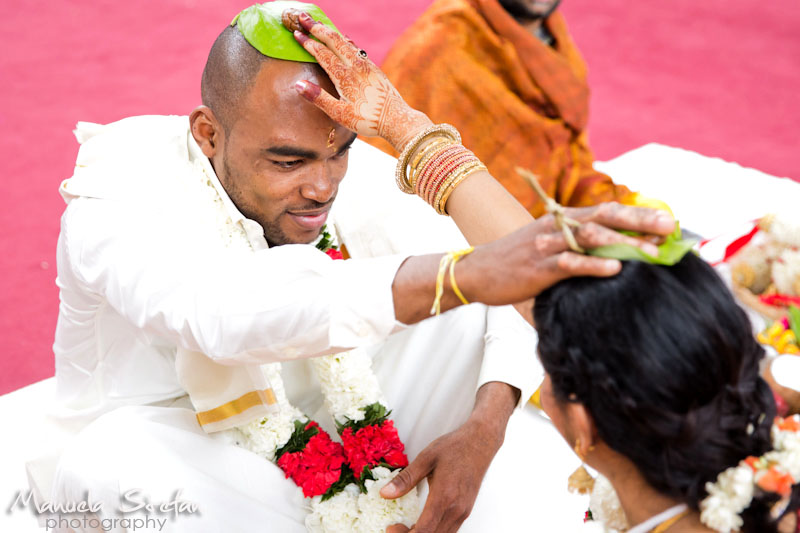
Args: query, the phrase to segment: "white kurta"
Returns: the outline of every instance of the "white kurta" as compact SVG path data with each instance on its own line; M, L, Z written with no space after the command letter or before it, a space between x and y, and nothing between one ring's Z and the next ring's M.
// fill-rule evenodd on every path
M228 198L190 134L187 117L134 117L106 126L83 126L77 133L82 143L74 176L60 187L67 203L57 250L61 301L55 346L60 415L89 424L63 455L52 495L60 500L78 497L86 490L104 500L117 498L128 487L140 488L163 500L178 487L201 506L202 520L195 517L185 531L218 531L233 513L252 524L284 519L300 528L303 515L297 489L274 466L252 454L207 438L185 405L175 366L176 347L203 352L216 362L228 365L251 365L287 360L284 379L291 402L311 415L321 407L321 398L305 358L339 349L368 346L375 359L374 366L412 459L430 441L462 424L471 409L476 388L489 381L503 381L520 388L523 403L542 378L535 356L535 332L511 309L471 305L408 328L395 321L390 285L404 257L447 242L461 245L452 228L437 233L444 219L427 210L424 218L393 219L391 206L411 200L395 190L389 194L377 180L391 181L391 175L367 177L377 183L372 199L385 197L385 219L376 222L372 213L359 222L357 194L366 194L362 186L348 190L344 180L339 194L346 211L334 211L333 222L355 259L334 262L307 244L268 248L259 224L243 217ZM248 254L225 249L223 225L240 225L252 249ZM197 207L207 201L211 186L221 195L227 217L216 219ZM406 239L417 236L409 245L392 244L394 235ZM190 521L173 520L167 525L178 530ZM363 144L370 157L385 157ZM398 255L376 257L387 250Z

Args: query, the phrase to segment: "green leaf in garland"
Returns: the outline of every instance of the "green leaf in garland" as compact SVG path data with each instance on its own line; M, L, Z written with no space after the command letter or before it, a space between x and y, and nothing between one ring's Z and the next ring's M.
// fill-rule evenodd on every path
M309 440L314 436L319 433L319 429L316 427L312 427L306 430L309 421L295 420L294 423L295 428L290 438L287 443L276 451L275 459L276 461L285 453L294 453L304 450Z
M313 4L291 1L278 0L261 4L256 4L240 12L233 20L231 24L236 26L248 42L261 53L266 56L278 59L301 62L316 63L316 59L303 48L295 39L292 33L282 25L282 13L288 9L294 9L306 12L315 20L338 32L338 30L320 8Z
M796 339L800 340L800 308L794 305L790 305L788 309L788 318L791 330L793 331Z
M321 498L321 501L325 501L331 498L335 495L344 490L346 486L352 483L356 485L362 493L367 494L367 489L365 483L366 479L374 479L370 474L368 478L363 476L361 479L357 479L347 463L342 465L342 466L339 480L332 484L326 492Z
M316 244L316 248L324 252L328 251L330 248L335 250L339 247L333 244L333 238L331 234L327 230L327 225L323 225L321 231L321 235L319 240Z
M658 247L658 256L652 256L636 246L620 243L598 247L587 251L589 255L606 258L622 260L633 260L667 266L675 265L688 253L692 250L697 241L692 239L681 239L680 226L676 223L675 231L666 238L665 242Z
M366 406L363 410L365 415L363 419L356 421L348 419L343 423L337 423L337 430L340 435L345 429L350 428L355 432L364 427L375 425L379 425L386 421L391 414L391 410L387 410L385 406L377 402Z

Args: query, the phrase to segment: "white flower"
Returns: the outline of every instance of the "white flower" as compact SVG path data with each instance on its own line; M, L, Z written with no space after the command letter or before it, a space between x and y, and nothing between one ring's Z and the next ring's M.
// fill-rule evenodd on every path
M701 505L701 520L704 525L716 531L723 533L728 533L739 530L743 523L742 519L737 512L730 508L722 498L716 497L707 497L702 503L706 505Z
M800 250L787 249L782 252L772 264L772 280L779 293L795 296L800 295Z
M796 480L800 479L800 433L789 430L780 430L777 425L773 425L771 434L774 450L764 455L766 460L779 464L782 470L788 473Z
M743 524L740 514L752 501L754 489L754 474L752 469L744 463L730 468L719 474L715 483L707 483L705 488L709 496L700 502L701 520L707 526L721 532L727 532L738 530Z
M319 495L311 499L311 513L307 516L305 521L307 530L312 533L351 533L357 530L357 522L359 518L358 500L360 491L356 485L350 483L345 489L324 502Z
M409 527L415 523L420 513L420 504L416 488L398 499L385 499L379 495L380 490L398 474L400 470L393 471L383 467L372 468L371 474L377 479L365 481L367 493L358 495L358 504L360 513L357 532L362 533L376 533L385 531L388 526L397 523L402 523Z
M604 524L606 528L625 531L630 527L617 495L611 483L602 475L598 474L595 480L590 497L589 509L591 510L594 520Z
M765 224L767 233L776 241L787 245L800 247L800 217L795 213L784 212L765 217Z
M364 416L363 408L374 403L386 404L378 382L377 378L371 370L371 359L365 351L360 349L356 349L347 352L314 358L312 362L317 374L325 400L326 408L336 421L342 423L347 419L354 420L362 420Z
M416 520L420 514L419 501L416 489L403 497L393 500L388 500L381 497L379 492L400 470L392 471L380 466L372 470L372 475L377 479L366 481L367 494L361 493L358 487L351 483L345 489L328 500L322 501L320 495L311 499L311 512L306 519L306 526L309 532L316 533L382 533L391 524L402 523L410 527Z
M261 366L272 388L279 406L279 411L270 415L221 433L228 435L219 438L232 440L238 445L264 457L270 461L275 461L275 452L287 442L293 433L295 420L302 420L306 418L301 412L290 404L286 396L284 385L280 373L280 364L274 363Z

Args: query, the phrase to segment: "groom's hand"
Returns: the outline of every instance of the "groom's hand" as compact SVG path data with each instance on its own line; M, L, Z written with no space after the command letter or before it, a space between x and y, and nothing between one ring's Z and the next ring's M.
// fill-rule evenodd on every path
M409 492L424 479L428 479L429 493L424 509L412 531L419 533L446 533L455 532L470 514L485 474L495 455L502 444L508 419L519 398L519 390L502 383L492 382L484 385L478 392L475 409L468 420L460 428L436 439L420 453L418 457L380 492L384 498L397 498Z

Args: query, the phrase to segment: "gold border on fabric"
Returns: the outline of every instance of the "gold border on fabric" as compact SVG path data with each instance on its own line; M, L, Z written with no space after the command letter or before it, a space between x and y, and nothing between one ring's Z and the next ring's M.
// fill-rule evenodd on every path
M273 389L269 388L264 390L252 391L247 393L238 398L213 409L196 413L197 420L201 426L203 426L224 420L242 413L251 408L258 405L275 405L277 402Z

